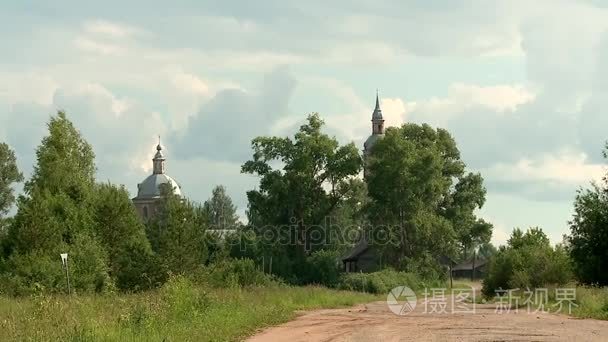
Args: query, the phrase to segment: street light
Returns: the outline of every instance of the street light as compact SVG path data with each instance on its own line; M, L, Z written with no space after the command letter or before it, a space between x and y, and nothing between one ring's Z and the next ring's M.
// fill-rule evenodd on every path
M62 265L65 270L66 274L67 286L67 290L69 296L70 293L70 284L69 277L68 258L68 254L66 253L61 253L60 255L61 257Z

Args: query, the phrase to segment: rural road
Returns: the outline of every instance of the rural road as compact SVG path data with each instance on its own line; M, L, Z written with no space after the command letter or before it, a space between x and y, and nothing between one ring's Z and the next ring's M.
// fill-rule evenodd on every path
M252 342L267 341L372 341L376 342L387 341L608 341L608 321L603 321L588 319L577 319L563 315L549 314L528 314L525 309L520 311L500 314L495 313L495 304L477 304L475 313L446 314L424 313L424 305L419 301L415 310L402 316L397 316L390 311L385 302L376 302L347 309L319 310L304 313L294 320L279 326L268 328L247 340Z

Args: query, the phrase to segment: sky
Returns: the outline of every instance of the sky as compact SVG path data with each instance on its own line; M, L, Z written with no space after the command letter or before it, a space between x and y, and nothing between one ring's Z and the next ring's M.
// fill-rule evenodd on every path
M251 156L250 140L258 135L292 135L310 112L319 112L326 122L326 131L344 143L354 141L359 147L371 132L371 116L378 88L387 126L425 122L451 131L470 170L482 173L488 191L486 204L478 214L495 224L493 242L503 244L514 227L540 226L554 242L559 242L567 231L576 190L600 179L606 171L601 152L608 136L608 63L608 8L603 1L527 0L401 0L217 1L18 1L0 0L0 139L15 149L20 167L28 177L35 162L35 150L44 134L49 117L62 108L96 151L97 179L125 185L134 197L138 183L151 173L154 148L160 134L167 158L167 172L180 183L184 193L193 200L204 202L216 184L225 185L243 217L247 204L245 193L256 186L257 177L240 174L240 165Z

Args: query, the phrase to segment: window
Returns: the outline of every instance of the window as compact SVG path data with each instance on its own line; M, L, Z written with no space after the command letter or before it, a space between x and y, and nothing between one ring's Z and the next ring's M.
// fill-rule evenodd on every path
M147 206L144 206L143 209L143 215L146 220L148 217L148 210Z

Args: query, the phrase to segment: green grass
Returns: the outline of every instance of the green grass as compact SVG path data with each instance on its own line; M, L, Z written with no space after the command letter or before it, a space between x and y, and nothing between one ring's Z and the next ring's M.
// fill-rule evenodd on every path
M293 318L297 310L343 307L379 299L379 297L367 294L332 290L320 287L294 287L278 286L259 288L212 289L195 285L183 278L176 278L159 290L139 294L121 295L46 296L26 298L0 298L0 341L221 341L239 340L261 328L281 323Z
M597 319L608 320L608 287L577 287L576 291L576 295L578 307L574 307L571 315L582 318L593 318Z

